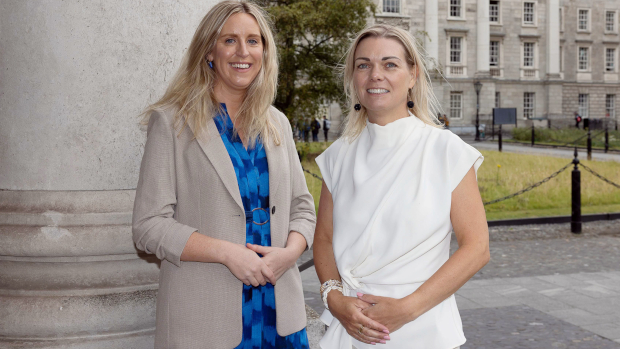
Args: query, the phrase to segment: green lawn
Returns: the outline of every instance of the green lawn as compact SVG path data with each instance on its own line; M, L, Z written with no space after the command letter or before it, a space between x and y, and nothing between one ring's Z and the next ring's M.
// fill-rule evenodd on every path
M557 130L553 129L536 128L534 140L536 144L557 145L563 145L567 143L572 143L569 145L576 145L582 147L586 147L587 141L587 131L579 129L573 128ZM516 128L512 130L513 141L531 143L531 128ZM592 142L592 147L604 149L604 132L601 130L591 130ZM620 149L620 131L613 131L609 130L609 149ZM580 139L574 144L571 142Z
M543 179L569 163L570 159L489 151L482 151L485 160L478 172L478 181L483 201L486 202L515 192ZM571 199L571 167L552 180L533 190L517 197L485 207L488 220L565 215L570 215ZM604 182L585 171L581 169L582 187L582 214L620 212L620 190ZM620 163L582 160L584 164L616 183L620 183ZM321 181L306 173L306 180L310 191L314 198L317 208L321 189ZM314 159L318 154L313 152L308 154L302 162L303 167L312 172L321 175ZM310 145L317 148L328 147L326 143L316 143Z

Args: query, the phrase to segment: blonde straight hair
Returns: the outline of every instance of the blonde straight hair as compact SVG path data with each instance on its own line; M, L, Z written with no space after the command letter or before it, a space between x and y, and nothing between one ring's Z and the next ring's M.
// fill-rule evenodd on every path
M434 113L441 110L440 105L433 91L431 81L426 65L427 60L418 42L409 32L394 26L383 24L378 24L366 28L359 33L349 48L345 57L345 65L343 69L345 94L349 105L349 112L346 118L342 137L351 142L359 136L365 127L368 116L365 108L355 112L354 106L360 102L354 87L353 78L355 67L355 51L362 40L371 37L378 37L396 39L404 48L406 61L410 67L417 67L415 86L408 93L409 100L414 101L414 107L410 110L413 114L426 124L439 128L443 128Z
M195 33L188 50L183 59L182 64L161 99L148 107L143 113L144 122L147 122L152 111L172 106L179 107L174 119L174 126L180 133L185 126L190 125L193 129L196 138L206 134L205 129L208 121L224 111L215 97L214 92L217 76L214 70L209 67L206 57L214 48L223 26L230 16L237 13L247 13L255 18L260 28L263 45L263 59L261 69L247 90L245 98L237 113L235 123L235 134L241 132L250 146L254 145L257 139L261 139L267 148L271 141L277 145L281 143L280 134L270 114L270 108L275 98L277 87L278 64L276 47L272 31L272 24L267 14L258 5L242 0L227 0L214 5L202 20Z

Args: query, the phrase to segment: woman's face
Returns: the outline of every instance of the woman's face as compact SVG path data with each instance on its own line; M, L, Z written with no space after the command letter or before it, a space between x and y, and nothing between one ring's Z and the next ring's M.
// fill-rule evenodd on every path
M405 112L407 108L408 90L415 85L416 78L414 68L409 66L406 60L404 48L396 39L380 37L369 37L361 41L356 48L355 56L353 79L354 86L361 105L365 107L370 116L377 113L389 113L399 111Z
M222 28L220 35L217 40L214 50L207 57L208 60L213 62L213 67L216 73L218 79L216 83L217 87L229 93L241 92L245 92L257 75L262 67L263 47L259 25L256 20L252 15L244 13L236 13L229 17Z

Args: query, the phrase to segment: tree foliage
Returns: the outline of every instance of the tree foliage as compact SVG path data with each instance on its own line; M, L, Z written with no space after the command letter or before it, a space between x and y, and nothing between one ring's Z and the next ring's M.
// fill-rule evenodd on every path
M291 120L316 116L321 105L336 101L343 104L344 98L341 78L337 68L341 62L346 51L355 35L366 26L368 18L374 14L376 4L371 0L255 0L273 16L280 61L279 83L275 106L286 114Z

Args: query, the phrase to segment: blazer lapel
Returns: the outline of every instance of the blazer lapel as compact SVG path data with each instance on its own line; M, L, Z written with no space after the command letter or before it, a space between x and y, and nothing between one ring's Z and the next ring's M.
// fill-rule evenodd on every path
M203 129L203 133L200 138L194 131L192 125L188 123L195 136L198 143L210 161L227 189L235 201L244 212L244 209L233 165L226 148L223 142L213 119L208 119L206 130Z
M286 135L283 134L283 127L278 124L279 131L281 138L281 143L278 147L272 142L269 147L265 147L266 154L268 162L269 172L270 203L273 207L274 202L273 197L275 199L278 188L283 176L284 166L287 164L286 159L286 146L285 142ZM274 117L274 122L278 123L277 117Z

